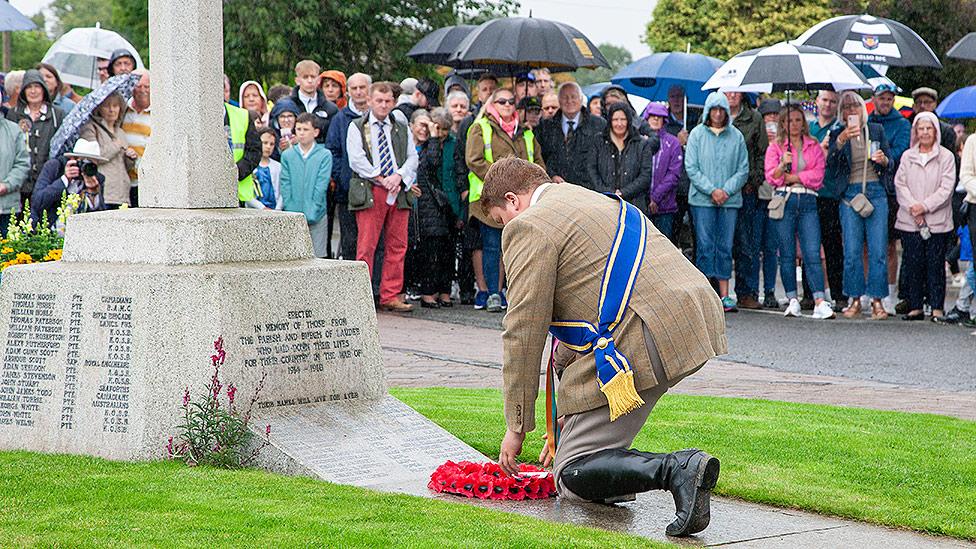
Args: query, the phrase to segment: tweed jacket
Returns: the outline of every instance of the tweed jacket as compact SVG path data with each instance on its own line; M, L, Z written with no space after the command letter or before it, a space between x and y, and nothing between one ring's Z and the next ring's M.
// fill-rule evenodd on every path
M607 259L616 232L619 204L616 200L575 185L558 184L544 189L538 201L505 226L502 235L503 256L509 283L509 308L504 321L503 343L504 349L503 374L506 423L516 433L535 430L535 403L539 389L539 374L549 326L553 320L584 320L597 323L600 288ZM647 249L627 311L613 334L616 348L627 357L633 368L638 392L682 377L716 356L727 352L724 314L720 301L704 276L644 217L647 228ZM608 405L598 385L592 352L572 361L561 374L557 397L560 416L578 413ZM655 378L643 333L644 324L654 340L668 379Z

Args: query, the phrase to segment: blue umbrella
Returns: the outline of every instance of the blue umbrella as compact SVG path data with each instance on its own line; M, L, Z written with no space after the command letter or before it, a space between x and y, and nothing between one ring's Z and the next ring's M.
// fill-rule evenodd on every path
M0 1L0 31L19 31L34 30L36 26L33 21L25 16L6 1Z
M950 119L969 118L976 118L976 86L971 86L956 90L944 99L939 105L936 110L936 114L941 117Z
M599 82L582 87L582 92L588 99L601 94L610 84L609 82Z
M708 94L700 89L723 63L721 60L699 54L676 52L654 53L628 65L612 77L611 82L624 88L628 92L655 101L666 101L669 89L675 85L684 87L688 104L702 106Z
M51 139L50 146L50 157L55 158L71 150L78 138L81 128L90 121L99 105L109 96L115 93L119 93L127 100L131 98L133 90L141 77L139 74L128 73L111 77L81 100L64 119L58 130ZM124 116L124 110L119 116Z

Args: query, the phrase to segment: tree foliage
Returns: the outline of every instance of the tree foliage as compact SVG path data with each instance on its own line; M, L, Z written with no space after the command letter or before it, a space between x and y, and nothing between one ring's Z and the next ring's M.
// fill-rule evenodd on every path
M660 0L647 27L646 42L656 51L684 51L689 43L692 51L725 59L743 51L794 38L818 22L838 15L866 13L903 22L917 32L933 49L943 62L944 70L922 69L892 69L888 76L907 91L923 85L937 88L943 96L953 90L976 83L976 63L947 59L943 55L954 43L971 30L972 21L976 20L976 0L767 0L759 7L754 0Z
M53 16L54 24L53 32L56 37L74 28L83 27L93 27L96 23L100 23L104 26L108 26L112 23L113 15L113 4L104 0L53 0L49 6Z
M297 61L307 58L315 60L324 68L338 68L348 74L359 71L370 73L380 78L398 79L411 75L434 74L433 67L415 64L404 55L425 34L439 27L463 23L479 23L492 18L508 15L519 7L517 0L490 2L474 0L362 0L354 2L334 0L314 0L302 2L287 0L224 0L224 69L234 83L255 78L267 84L293 82L293 68ZM144 58L151 60L148 49L148 0L112 0L113 28L130 40Z
M743 51L794 38L816 23L833 15L828 0L766 0L759 10L753 0L660 0L647 27L646 41L656 51L685 51L689 44L693 52L701 53L722 59L727 59Z
M11 57L10 66L12 70L25 69L30 68L40 61L53 43L43 30L45 26L45 19L43 13L38 13L31 18L37 26L37 30L11 32Z
M582 86L600 82L608 82L614 74L633 61L630 51L623 47L607 43L603 43L598 46L600 51L610 64L610 68L606 68L602 67L594 70L586 69L582 69L575 71L574 76L577 82Z

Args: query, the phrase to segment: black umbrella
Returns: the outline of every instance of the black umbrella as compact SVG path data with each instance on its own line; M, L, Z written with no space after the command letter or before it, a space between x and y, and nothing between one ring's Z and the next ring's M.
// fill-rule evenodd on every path
M442 65L446 63L448 59L456 50L461 41L477 26L473 25L459 25L439 28L424 36L406 55L419 63Z
M798 44L822 47L841 54L854 63L867 63L901 67L919 67L942 68L942 64L932 50L922 38L910 28L900 22L864 14L835 17L817 24L806 31L794 42Z
M509 17L489 21L475 28L457 47L455 52L444 64L460 68L484 68L497 73L511 75L537 68L547 68L553 72L564 72L584 68L611 67L598 49L588 38L575 28L559 22L535 18Z
M958 41L946 54L947 57L971 61L976 61L976 32L971 32Z

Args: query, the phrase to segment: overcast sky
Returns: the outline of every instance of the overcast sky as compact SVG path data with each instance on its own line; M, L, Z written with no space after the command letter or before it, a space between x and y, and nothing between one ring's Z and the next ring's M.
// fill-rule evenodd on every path
M530 9L534 17L557 20L573 26L582 32L596 44L607 42L627 48L636 59L649 54L649 48L641 41L644 31L657 0L520 0L522 7L520 15L529 16ZM12 4L23 13L32 15L47 5L48 0L11 0Z

